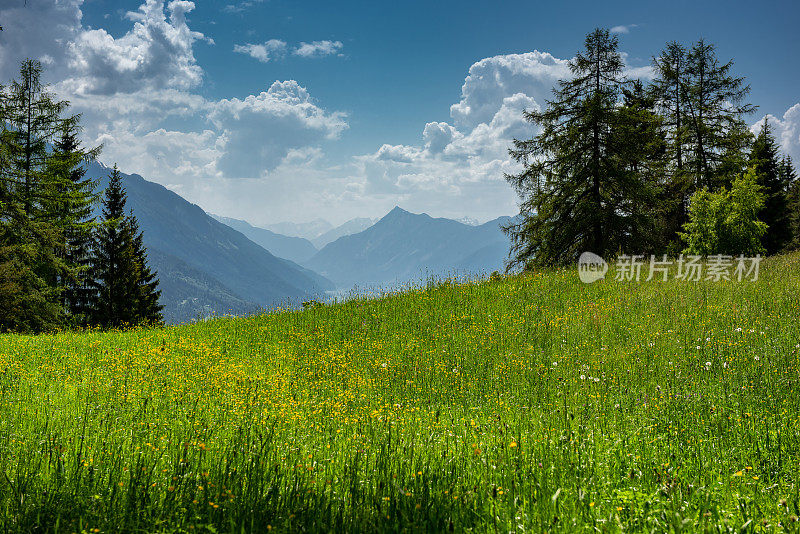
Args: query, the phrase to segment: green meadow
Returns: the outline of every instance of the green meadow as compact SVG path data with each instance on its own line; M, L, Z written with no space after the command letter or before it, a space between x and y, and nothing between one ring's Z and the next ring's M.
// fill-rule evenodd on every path
M36 336L2 335L0 343L0 521L7 532L464 532L665 532L798 532L800 525L800 254L764 260L758 281L618 282L611 277L588 286L579 282L576 270L545 271L458 284L446 281L388 295L245 318L221 318L186 326L114 332L68 332Z

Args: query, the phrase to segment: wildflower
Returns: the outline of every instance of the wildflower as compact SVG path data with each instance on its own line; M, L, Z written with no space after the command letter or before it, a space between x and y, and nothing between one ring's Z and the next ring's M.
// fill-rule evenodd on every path
M706 370L710 370L712 366L712 363L710 361L706 361L708 362L705 362L705 368Z

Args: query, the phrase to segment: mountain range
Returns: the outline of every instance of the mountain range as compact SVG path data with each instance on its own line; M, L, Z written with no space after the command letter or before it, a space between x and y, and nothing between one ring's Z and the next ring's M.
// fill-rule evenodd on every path
M143 232L150 265L158 273L165 319L168 323L184 322L217 314L249 314L265 308L294 305L307 300L323 300L335 292L343 293L356 288L391 288L411 282L422 282L429 278L481 274L503 269L510 243L500 227L511 219L504 216L481 225L468 218L464 222L412 213L397 207L376 222L367 218L353 219L338 227L318 219L304 229L315 227L317 235L309 239L281 234L271 229L255 227L242 220L210 215L173 192L136 174L122 174L128 199L127 206L135 215ZM98 192L107 185L110 169L99 163L87 163L88 176L98 179Z
M247 222L242 220L210 214L213 218L238 231L251 240L276 256L300 263L310 259L318 252L318 248L310 241L304 238L279 234L267 229L253 226Z
M419 282L431 277L442 277L486 273L503 269L510 243L500 227L509 221L511 217L503 217L475 226L448 219L431 217L426 214L413 214L396 206L391 212L362 232L342 237L327 245L303 265L333 281L339 289L348 289L354 286L386 288L411 282Z
M300 237L311 240L316 238L335 227L329 222L320 218L311 221L302 223L288 222L282 222L266 225L265 228L279 234L294 237Z
M211 314L241 314L253 312L259 309L291 304L310 299L324 298L325 292L335 288L329 280L289 260L277 257L239 232L207 215L202 209L162 186L148 181L136 174L122 174L122 182L128 195L127 207L133 211L142 230L150 264L158 274L165 319L168 323L184 322ZM98 162L87 163L87 176L99 179L98 190L106 187L110 170Z
M343 236L355 234L367 229L375 223L378 219L362 218L355 218L349 220L337 227L333 228L314 238L311 241L317 249L321 248Z

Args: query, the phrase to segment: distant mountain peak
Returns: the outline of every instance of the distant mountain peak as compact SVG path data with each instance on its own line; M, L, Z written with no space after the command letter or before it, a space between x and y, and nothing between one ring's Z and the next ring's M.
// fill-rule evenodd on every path
M480 225L479 221L476 219L468 216L464 216L455 220L458 222L471 226L476 226Z

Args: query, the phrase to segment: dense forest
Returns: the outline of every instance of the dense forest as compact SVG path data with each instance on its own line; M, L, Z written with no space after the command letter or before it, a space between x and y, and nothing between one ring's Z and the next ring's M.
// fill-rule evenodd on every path
M100 148L83 148L79 139L80 115L70 115L68 102L56 100L41 82L41 63L27 59L21 66L19 79L0 89L0 261L0 331L34 332L67 327L119 327L162 323L157 277L148 267L145 247L135 217L125 210L126 197L116 166L102 200L102 218L95 217L95 208L100 198L95 192L97 181L86 175L84 163L98 156Z
M585 250L611 258L619 254L773 254L800 247L800 183L790 157L781 155L766 118L756 136L752 134L744 119L757 109L746 100L751 88L733 72L733 61L721 62L713 45L701 39L690 46L671 41L652 61L654 77L649 84L626 77L617 37L599 28L586 37L585 48L570 63L572 78L561 80L543 110L524 112L527 120L541 129L533 139L515 140L510 155L524 166L520 173L505 176L521 197L521 217L505 228L512 240L511 266L569 265Z

